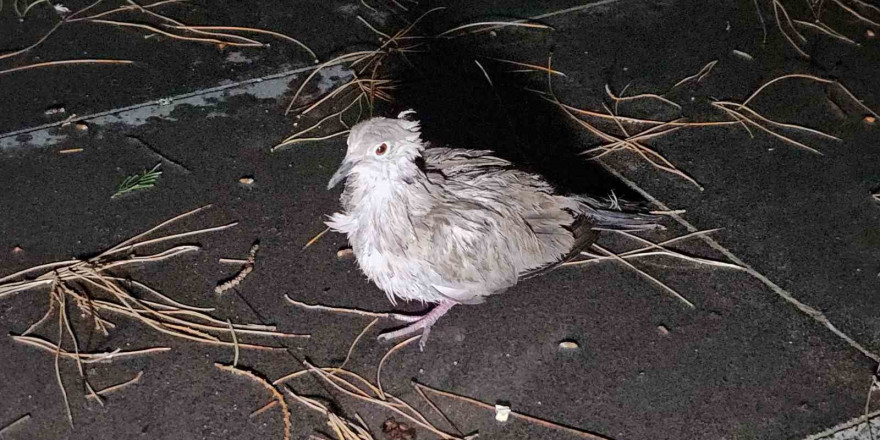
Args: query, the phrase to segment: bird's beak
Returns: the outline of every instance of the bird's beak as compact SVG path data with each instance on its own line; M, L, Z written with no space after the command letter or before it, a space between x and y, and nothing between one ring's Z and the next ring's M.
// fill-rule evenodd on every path
M355 164L355 162L347 158L345 158L339 167L329 181L327 189L330 190L347 177L350 173Z

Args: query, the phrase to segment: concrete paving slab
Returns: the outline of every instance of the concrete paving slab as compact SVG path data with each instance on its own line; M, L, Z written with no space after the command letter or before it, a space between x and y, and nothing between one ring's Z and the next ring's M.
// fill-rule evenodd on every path
M854 427L826 430L863 413L878 348L876 303L878 247L873 239L880 213L869 197L877 183L876 131L851 110L834 116L822 89L785 85L761 106L776 117L830 131L843 141L818 143L825 156L813 155L758 134L753 138L732 128L680 132L651 144L705 186L704 192L620 154L605 161L610 173L573 155L594 142L548 107L498 89L514 130L503 124L494 92L474 80L444 81L473 73L465 56L419 83L438 86L427 94L414 87L402 90L398 107L413 106L424 116L426 134L432 141L491 148L548 173L563 186L651 198L687 212L682 219L700 229L723 227L714 242L730 255L701 241L686 247L689 252L715 258L735 256L750 266L752 274L659 260L640 266L687 296L698 306L691 311L624 267L609 263L561 270L522 284L480 306L455 308L435 329L425 353L406 347L384 368L383 383L403 398L415 401L410 379L493 403L502 401L519 411L617 439L656 438L836 438ZM336 260L344 239L330 234L303 252L301 246L323 228L322 217L337 209L336 193L323 190L345 149L340 139L269 153L268 148L290 133L290 118L283 115L292 85L300 81L309 64L292 64L283 50L250 64L233 55L164 44L135 51L157 71L142 77L102 70L116 86L100 87L94 78L44 73L0 77L12 93L0 120L0 174L10 176L0 198L8 214L0 217L0 265L4 274L48 261L91 255L176 214L211 202L215 207L187 224L194 227L239 220L236 229L198 239L203 251L131 273L182 302L216 306L218 318L278 324L283 331L312 333L311 340L287 342L291 354L243 353L239 362L272 379L299 368L297 356L324 365L341 362L351 341L370 320L308 312L287 305L282 297L373 310L390 309L382 293L363 279L353 262ZM837 78L868 103L880 103L876 78L866 66L877 65L877 42L865 40L860 48L816 45L813 64L798 61L777 34L763 46L751 2L707 4L685 1L650 4L622 1L553 18L554 34L502 33L474 47L451 47L542 63L552 48L555 66L569 75L553 83L560 98L581 106L596 106L607 82L615 91L632 82L633 92L662 90L716 58L720 64L692 95L741 98L780 72L802 71ZM91 338L83 346L95 350L167 345L171 353L99 365L89 372L100 387L124 381L143 370L143 381L109 398L104 408L84 400L73 364L62 364L77 427L67 425L49 354L0 338L0 352L9 366L0 390L12 404L0 408L0 423L27 413L32 417L8 433L9 438L278 438L282 428L277 412L248 417L271 398L261 387L216 370L213 362L231 362L232 351L174 341L122 320L109 338ZM280 3L240 9L178 10L189 19L270 25L309 40L321 56L372 35L353 28L358 3L315 3L296 26L285 20L300 11ZM486 438L574 438L568 434L520 422L497 423L493 414L456 401L437 400L455 423ZM442 29L477 17L533 15L576 5L572 2L549 5L481 3L449 6L449 13L432 25ZM8 332L19 333L44 312L49 298L35 290L0 300L0 318ZM217 297L212 288L233 272L217 258L243 255L256 238L261 242L260 266L235 293ZM110 197L123 177L161 162L164 172L157 187L112 201ZM375 328L359 346L350 366L369 377L388 347L374 342ZM85 134L44 119L43 110L60 102L78 114L91 114ZM295 406L293 438L304 438L324 424L321 418ZM362 414L376 433L388 414L340 399L346 415ZM134 42L106 45L107 56L133 53ZM43 56L70 54L76 41L65 39ZM686 226L672 221L658 240L686 232ZM187 77L179 65L198 61L206 70ZM559 351L558 341L573 339L582 347L574 352ZM10 37L30 42L22 28L2 27ZM307 393L324 393L315 381L295 384ZM734 48L755 55L749 64L730 54ZM37 82L59 84L57 91L33 87ZM792 299L823 314L806 314ZM255 185L241 186L240 177L253 176ZM603 245L623 246L607 236Z

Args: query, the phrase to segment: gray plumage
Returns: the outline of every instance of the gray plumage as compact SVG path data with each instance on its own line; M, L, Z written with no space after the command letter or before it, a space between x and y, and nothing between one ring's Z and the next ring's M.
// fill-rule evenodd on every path
M401 318L416 323L390 337L402 336L423 328L425 337L430 326L455 303L481 303L485 297L502 292L522 279L545 272L574 256L596 239L593 227L624 229L645 229L655 227L654 217L602 210L596 201L587 197L560 195L541 176L515 169L510 162L493 156L491 151L438 148L425 149L418 122L405 119L412 113L404 112L397 119L374 118L352 126L344 163L330 181L330 187L347 178L341 200L343 211L332 215L327 224L333 229L347 235L360 268L395 303L397 298L442 304L423 320Z

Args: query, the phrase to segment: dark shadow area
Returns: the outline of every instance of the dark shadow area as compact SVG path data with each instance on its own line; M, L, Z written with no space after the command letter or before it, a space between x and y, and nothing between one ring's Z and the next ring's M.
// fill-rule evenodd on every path
M480 56L471 48L454 40L434 40L422 53L407 53L398 70L401 83L389 116L410 108L415 109L422 124L423 138L436 146L491 150L522 168L542 174L562 191L590 195L603 200L612 189L619 197L632 201L639 201L639 196L631 192L600 166L577 154L594 145L585 145L579 128L553 104L527 89L547 90L546 76L534 73L529 74L510 71L522 68L488 59L485 48L480 48Z

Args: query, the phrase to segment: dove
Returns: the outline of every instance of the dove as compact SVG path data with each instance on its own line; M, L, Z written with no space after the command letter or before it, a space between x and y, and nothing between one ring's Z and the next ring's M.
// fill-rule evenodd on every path
M328 190L345 180L340 200L342 211L330 215L326 223L332 230L346 235L358 265L367 278L385 292L393 306L400 300L435 304L431 310L421 315L390 314L407 326L380 335L379 340L389 340L421 333L420 346L423 350L432 326L456 304L480 304L488 296L502 293L522 280L548 272L575 257L598 237L596 228L638 230L657 228L656 216L602 209L599 201L585 196L560 194L543 176L518 169L510 162L495 156L492 151L448 148L428 148L421 136L421 127L412 109L399 114L397 118L375 117L353 125L348 138L345 158L328 183Z

